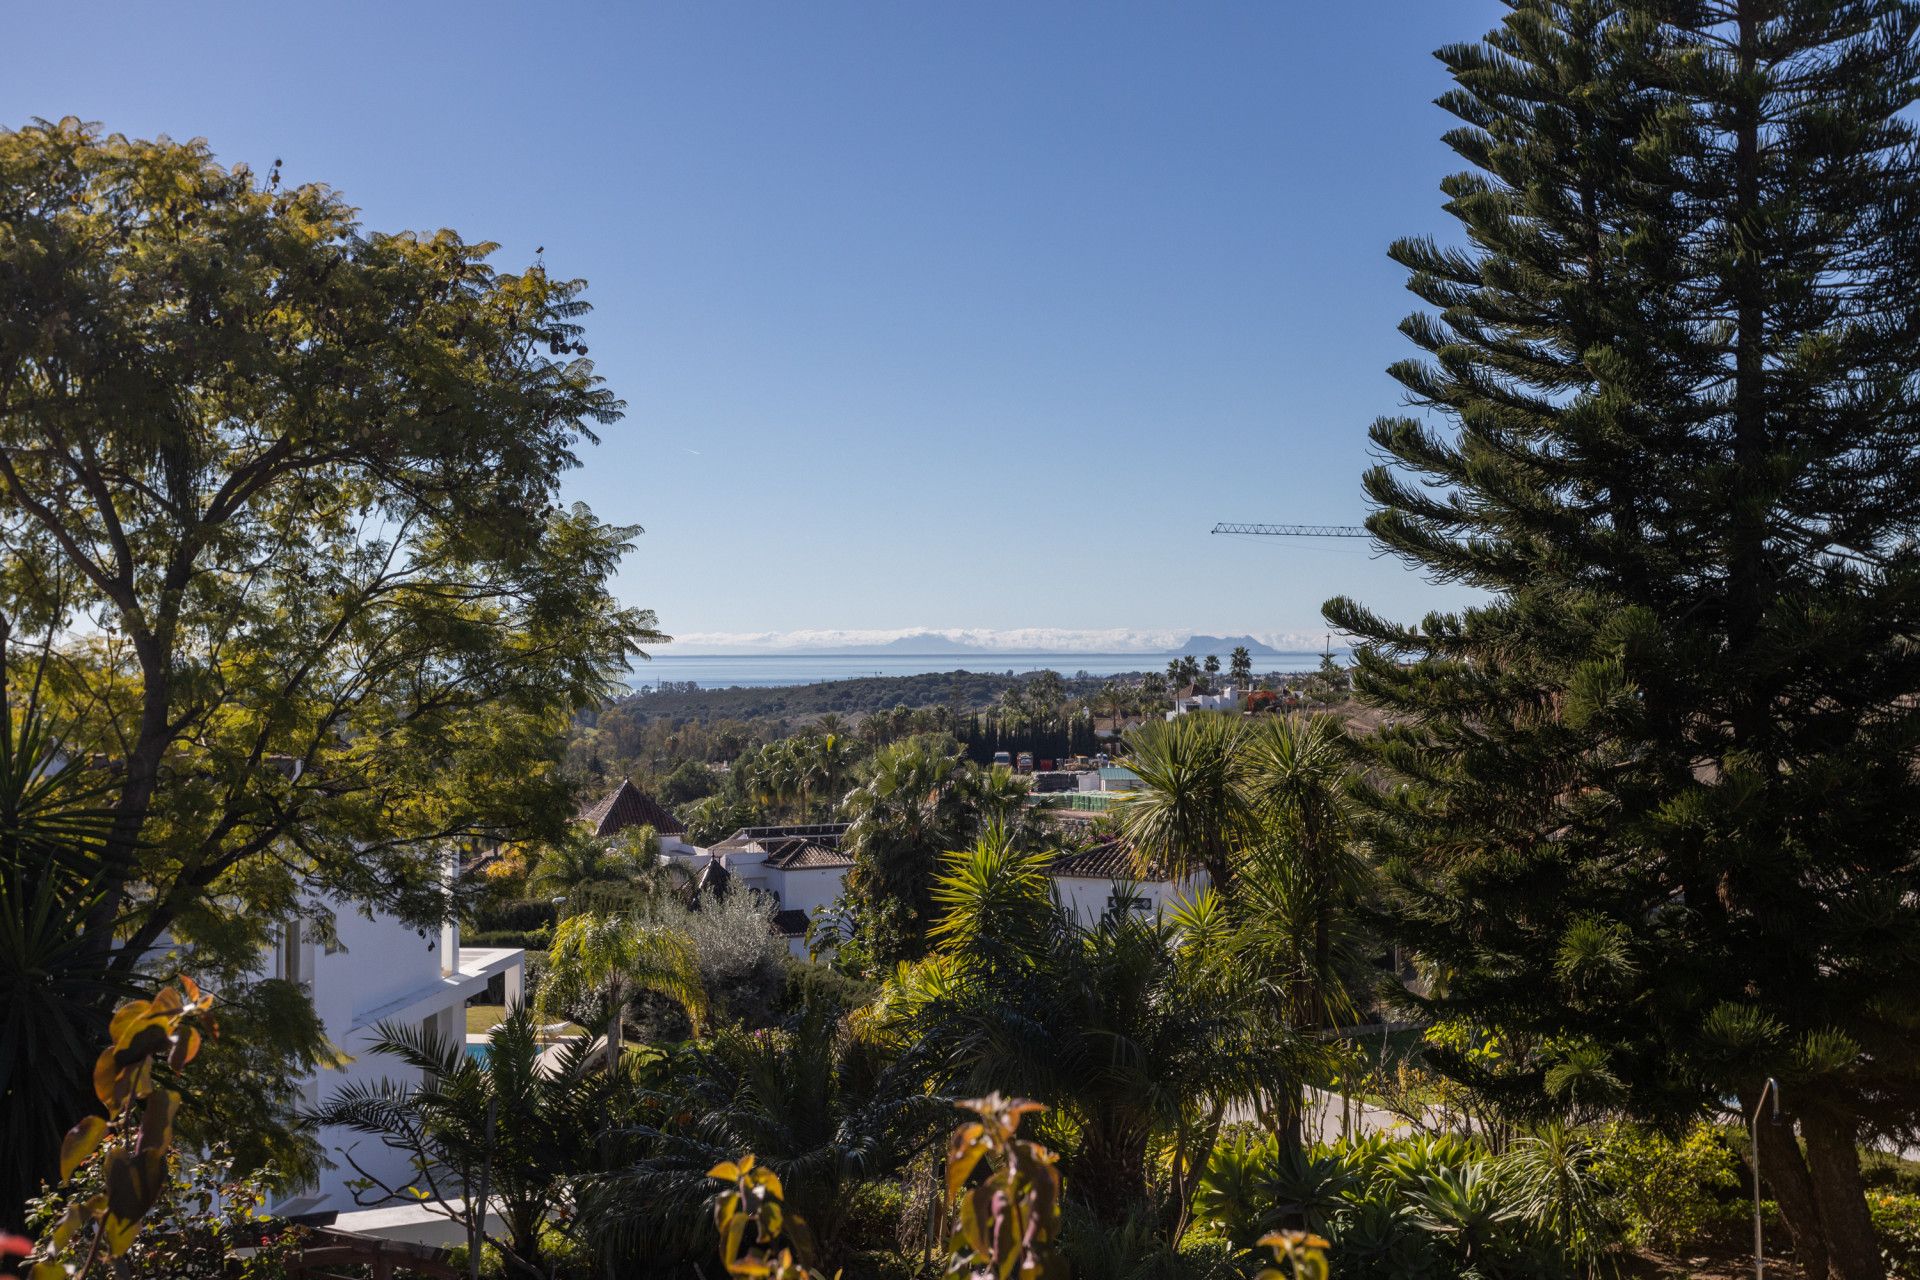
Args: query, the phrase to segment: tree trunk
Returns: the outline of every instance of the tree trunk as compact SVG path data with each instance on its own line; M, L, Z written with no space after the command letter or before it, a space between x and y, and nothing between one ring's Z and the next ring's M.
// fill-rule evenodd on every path
M1280 1093L1274 1119L1276 1134L1283 1150L1305 1153L1304 1122L1305 1103L1303 1086L1297 1082L1289 1082Z
M609 1018L606 1036L606 1068L610 1076L617 1070L623 1042L624 1002L624 985L618 978L611 985Z
M1795 1258L1809 1280L1821 1280L1828 1275L1829 1254L1810 1175L1792 1125L1784 1116L1782 1124L1770 1124L1764 1116L1757 1132L1762 1181L1778 1205L1792 1241ZM1741 1093L1743 1114L1751 1116L1756 1105L1752 1093Z
M1884 1280L1886 1272L1866 1202L1856 1143L1857 1127L1853 1122L1824 1112L1811 1112L1802 1116L1812 1187L1824 1232L1829 1262L1829 1273L1833 1280Z
M1147 1148L1149 1135L1143 1128L1124 1121L1096 1121L1084 1131L1082 1145L1072 1171L1072 1183L1101 1223L1116 1226L1147 1201ZM1179 1175L1176 1158L1175 1177Z

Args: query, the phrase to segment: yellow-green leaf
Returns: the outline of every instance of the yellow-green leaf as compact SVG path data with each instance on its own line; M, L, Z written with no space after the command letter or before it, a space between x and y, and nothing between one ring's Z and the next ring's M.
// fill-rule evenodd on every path
M60 1155L60 1178L63 1182L97 1149L107 1134L108 1126L105 1117L90 1115L81 1119L67 1134L63 1140Z

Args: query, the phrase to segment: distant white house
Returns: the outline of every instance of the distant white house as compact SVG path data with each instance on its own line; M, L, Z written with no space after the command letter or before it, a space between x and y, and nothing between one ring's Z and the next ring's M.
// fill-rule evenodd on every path
M1170 720L1193 711L1226 711L1239 710L1246 693L1231 685L1226 686L1218 692L1206 692L1196 685L1189 685L1177 692L1174 697L1172 710L1166 713L1166 719Z
M1148 916L1166 913L1204 887L1205 877L1179 882L1159 870L1138 868L1131 850L1117 839L1091 849L1061 854L1049 868L1059 900L1081 924L1091 926L1114 912L1129 911Z
M854 859L840 848L848 823L829 823L743 828L712 846L708 853L711 864L705 873L707 884L715 888L742 888L770 896L777 906L774 922L795 958L806 955L805 931L815 913L840 901L846 875Z

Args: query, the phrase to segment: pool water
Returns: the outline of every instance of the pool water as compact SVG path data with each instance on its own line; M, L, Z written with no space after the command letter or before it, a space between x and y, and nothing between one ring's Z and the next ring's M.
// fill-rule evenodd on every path
M490 1056L490 1045L485 1043L469 1043L465 1046L467 1055L476 1061L480 1066L484 1067L488 1064Z

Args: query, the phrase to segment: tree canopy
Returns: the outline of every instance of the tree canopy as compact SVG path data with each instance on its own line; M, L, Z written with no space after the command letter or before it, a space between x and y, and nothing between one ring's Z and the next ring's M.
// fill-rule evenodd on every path
M11 637L16 684L31 667L67 752L111 780L82 937L106 972L132 974L163 939L197 948L199 970L250 961L269 930L325 893L425 922L446 912L443 857L458 845L555 826L569 809L553 756L570 712L607 693L632 652L659 637L649 613L619 605L607 585L634 532L557 505L559 477L622 407L585 358L583 282L489 266L495 246L452 233L371 233L337 192L217 164L205 143L131 140L69 119L0 134L0 638Z
M1642 1114L1677 1116L1756 1100L1765 1077L1778 1077L1806 1157L1788 1127L1762 1132L1765 1168L1809 1275L1881 1275L1861 1190L1855 1143L1875 1134L1911 1134L1920 1108L1920 771L1920 648L1920 293L1920 158L1911 114L1920 63L1920 8L1886 0L1518 0L1486 40L1440 51L1456 85L1440 102L1459 122L1446 140L1470 167L1442 184L1462 243L1410 238L1392 249L1428 310L1402 325L1423 356L1393 367L1419 415L1381 418L1371 435L1388 460L1366 476L1375 537L1418 569L1489 592L1487 604L1403 627L1340 599L1327 616L1357 636L1360 695L1402 714L1377 743L1373 836L1396 861L1401 934L1446 976L1430 1007L1547 1045L1512 1100L1542 1106L1576 1060Z

